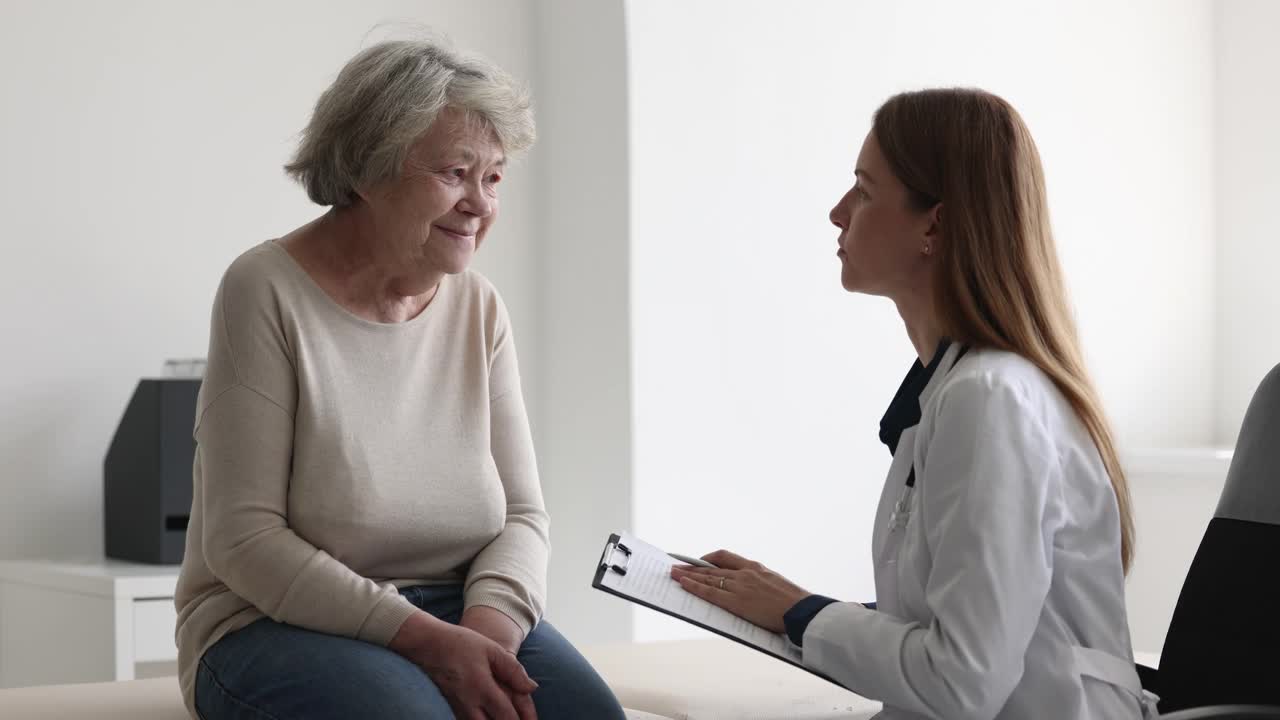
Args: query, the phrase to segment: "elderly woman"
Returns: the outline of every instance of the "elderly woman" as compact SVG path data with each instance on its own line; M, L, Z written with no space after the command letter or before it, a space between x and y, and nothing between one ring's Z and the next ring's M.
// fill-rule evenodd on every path
M548 550L548 530L507 311L492 285L467 267L498 215L498 190L508 158L530 147L534 132L528 96L497 67L430 41L393 41L371 47L350 61L318 102L289 171L328 212L308 224L246 252L228 268L214 301L207 372L198 403L192 517L177 595L181 685L189 711L201 718L495 718L623 718L623 710L587 661L542 618Z

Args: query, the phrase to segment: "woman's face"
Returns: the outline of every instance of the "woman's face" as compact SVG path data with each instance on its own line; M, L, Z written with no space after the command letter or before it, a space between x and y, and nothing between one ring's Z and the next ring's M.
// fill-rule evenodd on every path
M425 274L437 273L456 274L466 269L498 214L498 186L504 172L505 156L496 136L488 126L474 121L467 122L462 112L447 108L439 116L430 129L412 148L402 176L376 189L365 197L372 210L379 241L388 244L394 256Z
M855 170L856 182L830 212L829 218L840 230L837 254L841 262L841 281L845 290L894 298L927 281L928 255L935 252L937 208L922 212L911 209L907 188L890 170L873 133L868 133L858 157Z

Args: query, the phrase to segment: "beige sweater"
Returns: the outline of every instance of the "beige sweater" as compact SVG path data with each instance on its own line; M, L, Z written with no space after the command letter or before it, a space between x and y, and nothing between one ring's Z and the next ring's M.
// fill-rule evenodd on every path
M195 669L204 652L226 634L265 616L304 628L386 645L414 609L395 589L416 584L464 583L465 606L485 605L506 613L527 633L542 615L548 554L548 526L519 379L516 353L506 309L491 284L473 271L445 278L428 308L407 323L381 324L361 319L333 302L278 243L267 242L241 255L226 272L214 301L207 372L198 401L193 503L177 597L180 684L193 718Z

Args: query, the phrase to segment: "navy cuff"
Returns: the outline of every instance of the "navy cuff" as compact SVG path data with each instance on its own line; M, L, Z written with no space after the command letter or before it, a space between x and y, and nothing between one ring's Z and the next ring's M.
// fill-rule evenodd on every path
M829 605L839 601L832 598L814 594L802 599L790 608L784 615L784 624L787 635L795 645L802 646L805 632L810 623L818 613Z

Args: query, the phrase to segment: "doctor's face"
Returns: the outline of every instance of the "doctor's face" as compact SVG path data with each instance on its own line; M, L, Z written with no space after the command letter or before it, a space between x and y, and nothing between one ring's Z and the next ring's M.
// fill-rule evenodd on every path
M845 290L895 298L927 282L928 254L937 250L928 246L932 211L918 211L910 207L908 189L890 170L873 133L868 133L858 157L855 169L855 183L830 212L830 221L840 229L837 254L841 263L841 281Z

